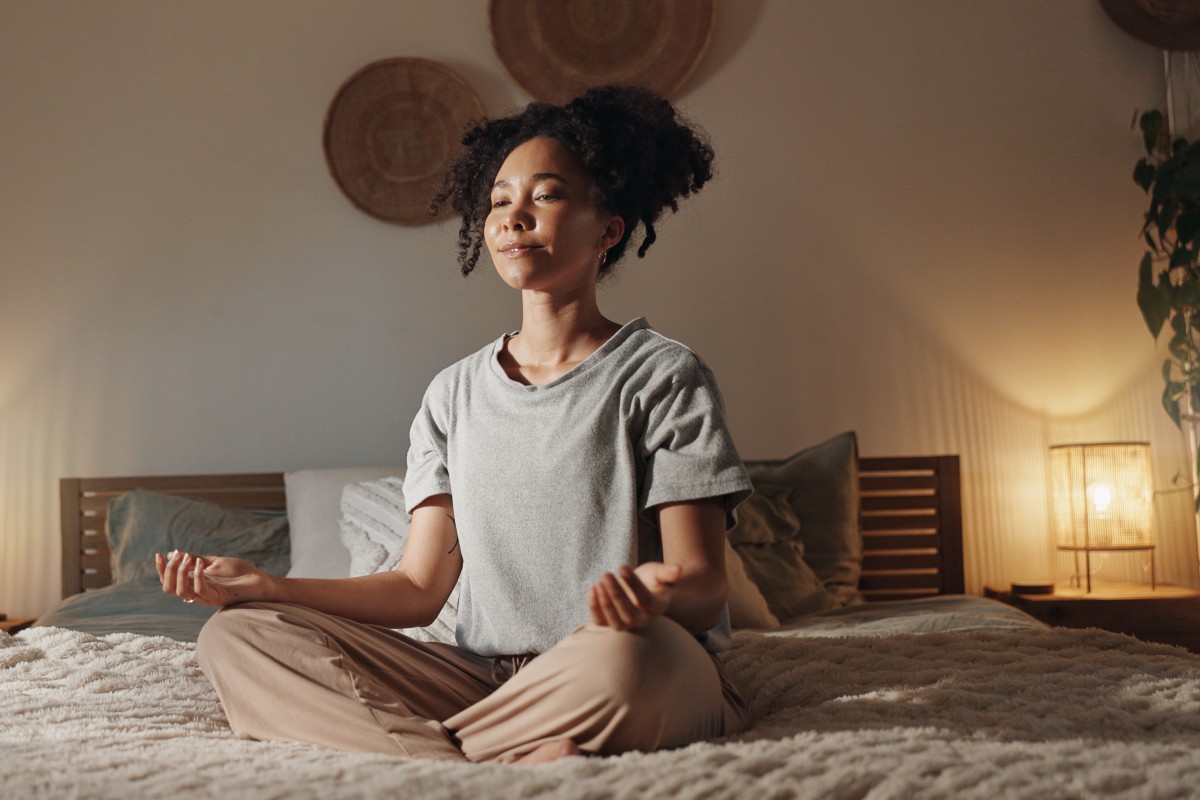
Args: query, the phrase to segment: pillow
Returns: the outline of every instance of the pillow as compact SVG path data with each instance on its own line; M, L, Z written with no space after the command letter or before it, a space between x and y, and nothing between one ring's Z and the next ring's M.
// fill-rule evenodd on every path
M350 575L354 577L392 570L398 564L407 542L411 518L406 512L402 477L386 477L379 480L349 484L343 491L341 505L340 538L350 556ZM436 620L428 626L400 629L402 633L421 641L454 644L461 577Z
M404 468L338 468L301 470L285 473L285 484L288 514L291 530L292 565L287 577L320 578L344 578L350 575L350 557L338 537L340 501L344 487L352 483L377 479L390 475L404 475Z
M747 573L760 591L771 614L779 620L788 620L819 611L840 607L842 603L826 589L821 580L804 558L804 545L800 538L802 527L788 500L790 488L759 483L753 495L738 508L738 523L730 532L728 540L742 560Z
M725 542L725 563L728 586L728 605L731 627L767 629L780 627L779 620L771 611L761 591L748 574L744 563L727 538Z
M153 554L177 549L197 554L231 556L247 559L265 571L277 575L283 575L289 568L289 521L281 514L265 514L225 508L212 503L183 497L158 494L139 489L116 497L109 502L106 529L112 553L113 583L159 583Z
M761 500L751 505L752 498L739 509L739 523L731 533L733 545L746 560L746 546L789 540L794 543L796 552L810 569L826 592L841 606L862 603L858 588L862 559L862 543L859 525L860 504L857 441L855 432L846 432L783 460L746 462L747 472ZM789 565L794 567L788 547L781 549ZM748 562L747 570L756 577Z

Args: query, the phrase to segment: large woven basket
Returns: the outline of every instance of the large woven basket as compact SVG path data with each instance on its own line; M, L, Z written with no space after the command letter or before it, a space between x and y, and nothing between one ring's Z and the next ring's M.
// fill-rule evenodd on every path
M563 104L588 88L605 84L633 84L653 89L669 98L675 96L700 62L709 46L715 24L715 0L491 0L489 10L492 39L497 53L514 80L537 99Z
M458 74L435 62L417 58L393 58L370 63L353 74L338 90L327 112L324 124L324 148L328 167L336 183L353 204L367 214L392 224L415 225L433 220L427 207L443 176L448 161L460 150L462 134L469 124L482 118L485 111L476 93Z

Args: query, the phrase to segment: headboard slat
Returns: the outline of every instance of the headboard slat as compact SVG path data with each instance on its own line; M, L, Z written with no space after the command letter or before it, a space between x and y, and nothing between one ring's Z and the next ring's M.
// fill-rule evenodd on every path
M962 526L958 456L860 457L861 525L864 555L860 591L867 600L886 600L965 592L962 556Z
M160 494L182 496L214 503L228 508L249 509L277 510L277 492L269 489L254 488L252 489L220 490L212 489L187 490L175 489L159 490L149 489ZM106 513L108 502L126 492L91 493L82 497L80 503L82 509L101 517ZM150 489L143 485L136 488Z

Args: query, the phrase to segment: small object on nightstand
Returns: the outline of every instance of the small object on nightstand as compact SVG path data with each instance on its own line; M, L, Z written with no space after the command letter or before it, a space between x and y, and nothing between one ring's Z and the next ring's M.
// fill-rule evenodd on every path
M1054 593L1055 589L1054 583L1024 582L1019 583L1015 582L1011 584L1011 593L1015 595L1049 595Z
M11 635L30 627L36 622L37 617L25 618L8 618L5 614L0 614L0 630Z

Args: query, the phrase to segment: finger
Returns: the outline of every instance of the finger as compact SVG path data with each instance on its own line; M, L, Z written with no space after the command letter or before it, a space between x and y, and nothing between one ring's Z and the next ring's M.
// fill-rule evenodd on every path
M651 606L654 598L650 590L631 568L627 566L621 566L620 573L622 584L632 604L640 610L644 611Z
M203 581L204 559L198 556L195 561L192 584L192 593L195 598L203 595L203 590L204 586Z
M178 563L180 555L177 551L172 551L168 555L164 565L164 570L162 584L163 592L169 594L175 594L176 590L175 585Z
M160 583L163 581L165 569L165 559L162 553L155 553L155 567Z
M177 579L177 595L186 602L190 601L194 601L194 595L192 591L192 583L191 572L195 564L196 557L191 554L184 554L179 565Z
M613 607L612 599L602 580L595 586L597 602L603 625L619 630L622 629L620 619Z
M601 584L604 591L604 597L607 601L606 610L610 610L620 622L618 629L623 630L633 626L636 621L637 611L622 585L612 573L606 573Z

